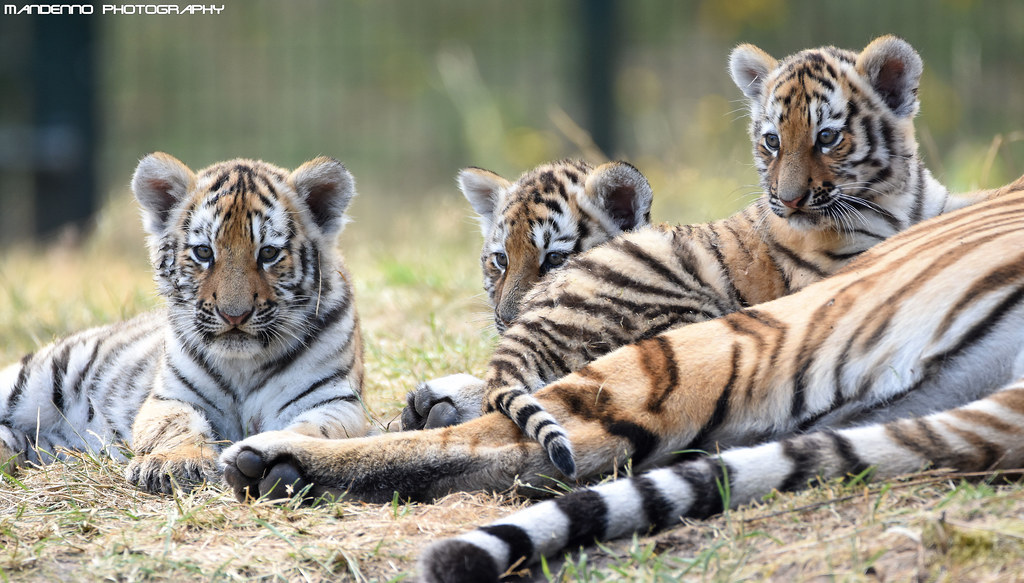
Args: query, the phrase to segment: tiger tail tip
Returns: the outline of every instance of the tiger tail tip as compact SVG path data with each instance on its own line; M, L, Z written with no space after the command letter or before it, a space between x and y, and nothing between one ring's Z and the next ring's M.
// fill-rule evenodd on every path
M554 465L558 471L571 480L576 479L576 465L574 459L574 455L568 437L561 435L552 440L547 447L547 453L550 460Z

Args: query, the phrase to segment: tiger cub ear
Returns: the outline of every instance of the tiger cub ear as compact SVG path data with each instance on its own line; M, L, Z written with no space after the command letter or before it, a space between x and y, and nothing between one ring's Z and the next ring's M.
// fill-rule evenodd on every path
M763 50L751 44L741 44L732 51L729 60L730 74L734 82L749 100L758 101L762 94L765 81L769 75L778 65L777 61Z
M899 117L911 117L917 113L918 107L917 93L924 66L919 55L905 40L887 34L872 41L857 58L856 67L859 73L864 76L888 107Z
M460 171L457 177L459 187L465 197L479 216L479 221L482 233L486 239L490 232L498 202L502 194L511 188L512 184L507 180L493 172L475 167L468 167Z
M195 185L195 175L186 165L174 157L162 152L155 152L144 157L136 168L132 181L132 189L143 210L143 224L147 234L160 235L165 231L171 210L182 201Z
M290 181L297 194L307 205L314 221L324 234L330 236L339 234L347 222L345 212L356 192L354 178L344 165L336 159L321 156L302 164L290 175Z
M610 218L616 227L623 231L631 230L650 224L650 211L653 200L653 192L646 177L635 167L623 161L617 161L603 164L594 169L585 180L585 191L590 203L595 205L599 213Z

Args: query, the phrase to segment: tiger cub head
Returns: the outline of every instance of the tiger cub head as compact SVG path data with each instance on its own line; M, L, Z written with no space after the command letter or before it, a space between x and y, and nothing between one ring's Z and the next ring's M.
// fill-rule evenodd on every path
M891 35L873 40L860 54L831 47L806 50L778 61L751 44L739 45L730 56L731 77L748 99L755 164L771 211L797 229L852 229L869 214L884 214L887 197L903 195L917 151L912 120L919 108L917 93L923 66L921 58L908 43Z
M613 162L594 167L582 161L565 160L542 165L524 174L514 184L492 172L478 168L464 168L458 176L459 187L478 215L484 241L481 257L484 285L494 310L494 319L497 330L502 333L517 315L524 295L547 272L562 265L569 256L593 247L621 233L649 224L653 195L647 179L634 167L624 162Z
M159 292L166 298L174 335L187 347L224 358L250 358L278 354L296 342L301 342L322 298L340 291L330 287L342 266L334 251L335 242L346 221L344 212L355 193L353 177L340 162L320 156L291 172L264 162L240 159L215 164L196 173L170 155L156 152L142 159L135 172L131 185L141 208Z

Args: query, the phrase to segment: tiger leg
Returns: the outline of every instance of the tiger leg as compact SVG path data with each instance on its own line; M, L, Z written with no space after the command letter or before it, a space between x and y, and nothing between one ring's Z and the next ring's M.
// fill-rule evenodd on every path
M518 475L534 476L554 473L538 445L526 441L513 423L499 414L489 414L456 426L418 431L387 433L375 437L331 440L301 435L288 431L263 432L228 447L221 457L225 480L241 501L259 496L283 497L309 487L308 497L314 498L326 493L351 497L370 502L388 502L396 492L405 499L428 500L442 496L453 490L506 489L514 484Z
M133 426L133 448L136 455L129 463L125 471L126 480L147 491L169 493L176 487L188 490L199 486L205 481L218 482L216 462L219 449L213 442L213 430L204 415L188 403L182 401L161 399L150 395L140 409Z
M330 440L300 435L289 431L267 432L250 437L227 448L221 458L225 479L240 501L259 496L282 497L308 487L311 499L327 493L337 496L342 493L364 501L383 502L391 500L396 491L403 498L430 500L457 490L505 490L518 483L538 487L555 485L553 479L564 480L547 458L541 445L526 438L513 422L499 413L492 413L455 426L420 431L390 433L368 438ZM632 450L628 437L610 434L600 421L574 417L565 425L587 453L580 460L581 475L593 476L624 465ZM586 394L578 395L578 401L593 401L594 386L579 386ZM560 403L556 401L550 404L556 411ZM573 391L574 387L562 386L563 390Z
M288 492L274 489L275 482L294 483L297 488L309 486L315 491L348 492L349 496L370 501L389 501L396 490L402 497L427 500L458 490L505 490L518 482L536 486L551 485L552 479L567 480L551 463L540 444L524 436L511 419L493 412L460 425L426 431L393 433L365 439L323 440L287 432L265 432L232 445L221 457L225 478L240 499L258 495L285 496ZM558 418L579 450L577 476L586 479L632 464L664 463L693 439L715 412L720 395L715 388L727 385L729 367L709 367L691 380L708 388L686 399L678 390L671 399L657 399L638 405L636 386L645 381L646 369L634 365L640 358L655 366L648 342L626 347L539 391L536 395L545 408ZM731 359L730 345L722 344L722 355L714 355L711 342L702 342L705 360Z
M683 519L702 519L724 510L723 494L728 491L728 505L734 508L763 497L774 490L794 490L808 486L815 478L830 479L853 475L879 480L915 472L929 465L971 472L1024 467L1024 381L1019 381L989 397L949 411L920 418L844 430L815 432L755 447L729 450L719 456L684 462L592 488L578 490L555 500L542 502L489 525L430 546L420 557L420 572L426 582L466 582L497 581L500 575L519 561L532 562L582 545L672 525Z
M67 367L67 361L74 353L68 348L58 352L52 344L35 354L24 357L21 362L0 370L0 471L11 472L27 463L46 464L63 457L62 449L90 449L89 438L102 431L102 427L83 427L77 432L68 420L76 418L73 411L77 402L56 390L52 375L62 366ZM53 359L54 352L61 354L63 358ZM64 407L54 403L58 399Z

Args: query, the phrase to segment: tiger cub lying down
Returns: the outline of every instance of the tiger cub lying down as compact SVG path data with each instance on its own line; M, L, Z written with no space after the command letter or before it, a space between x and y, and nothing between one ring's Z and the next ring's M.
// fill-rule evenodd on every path
M580 160L562 160L536 167L511 183L495 173L478 168L465 168L458 175L459 188L477 213L484 241L480 259L485 289L493 309L495 328L502 333L517 316L525 295L542 277L563 265L569 257L594 247L618 235L649 225L653 195L647 179L634 167L624 162L611 162L594 167ZM450 425L465 420L461 415L478 416L484 387L484 381L467 374L455 374L428 381L409 393L409 404L402 412L402 429L415 429Z
M625 235L573 259L541 282L525 299L520 315L501 337L483 382L431 382L414 390L403 416L464 422L486 411L500 411L515 421L527 435L543 443L556 466L565 476L575 476L573 447L558 423L533 400L531 393L620 346L651 337L672 327L706 320L792 293L837 271L864 250L922 220L965 205L982 196L954 197L930 175L919 156L912 119L918 110L917 90L924 64L910 45L894 37L882 37L869 44L860 54L829 47L804 51L778 61L750 44L735 48L730 59L731 76L748 100L751 115L750 134L764 195L749 207L727 219L699 225L645 229Z
M333 248L345 221L345 210L355 193L353 178L339 161L319 157L290 172L263 162L244 160L223 162L196 173L168 154L156 153L142 159L131 183L141 208L157 285L167 307L117 324L91 329L54 342L0 372L0 467L47 462L60 456L59 447L100 452L123 460L122 446L135 450L126 470L127 480L149 491L169 492L175 484L186 488L220 478L216 462L222 444L273 429L328 438L363 436L371 428L360 401L363 377L362 346L352 292L343 263Z

